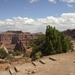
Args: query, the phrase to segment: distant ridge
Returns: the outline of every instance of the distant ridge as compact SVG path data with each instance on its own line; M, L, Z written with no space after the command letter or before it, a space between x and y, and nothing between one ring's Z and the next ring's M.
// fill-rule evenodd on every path
M5 32L0 33L0 41L5 45L8 50L13 50L15 46L15 44L19 41L23 41L21 42L27 46L28 46L29 41L32 39L37 39L38 37L39 36L43 34L42 32L34 33L27 32L17 31L7 31Z
M65 35L70 36L73 38L75 38L75 29L70 30L69 28L68 30L64 31L63 31Z

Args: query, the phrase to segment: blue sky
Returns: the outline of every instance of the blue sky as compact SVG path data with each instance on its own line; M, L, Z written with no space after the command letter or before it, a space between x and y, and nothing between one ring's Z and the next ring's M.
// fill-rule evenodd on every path
M25 31L36 32L40 31L45 32L46 25L49 24L56 27L57 29L62 30L69 29L69 28L73 29L74 27L75 21L74 23L75 17L75 0L0 0L0 31L15 30L21 30ZM69 24L66 22L69 21ZM66 20L65 18L66 16Z
M59 17L62 13L74 12L75 7L74 6L75 4L73 3L70 4L73 5L73 7L68 7L67 4L69 3L58 1L60 0L56 0L56 3L51 2L48 0L35 0L37 1L34 0L33 2L29 2L33 0L28 1L30 0L0 0L0 11L1 9L0 14L0 20L4 20L8 18L11 18L19 16L24 17L33 18L33 19L46 17L49 16L56 16L56 13Z

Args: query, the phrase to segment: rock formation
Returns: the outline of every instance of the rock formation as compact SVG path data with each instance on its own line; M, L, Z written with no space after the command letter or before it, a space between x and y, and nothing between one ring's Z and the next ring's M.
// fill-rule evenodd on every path
M14 50L15 51L19 50L21 52L26 52L26 49L25 44L24 44L20 41L16 43Z
M5 45L8 50L13 50L15 46L18 41L22 41L24 45L25 43L26 47L31 39L37 39L38 36L43 34L42 33L42 32L37 33L33 34L32 34L29 32L15 31L6 31L8 32L4 32L0 34L0 41Z
M75 29L70 30L69 28L68 30L64 31L64 33L65 35L70 36L74 38L75 38Z
M4 32L0 34L0 41L5 45L8 50L13 50L15 46L18 41L22 41L24 45L25 44L27 46L30 40L33 39L37 39L38 36L44 34L41 32L33 34L32 34L29 32L15 31L6 31L8 32ZM65 34L66 35L70 36L74 38L75 38L75 29L71 30L67 29L69 30L63 31Z

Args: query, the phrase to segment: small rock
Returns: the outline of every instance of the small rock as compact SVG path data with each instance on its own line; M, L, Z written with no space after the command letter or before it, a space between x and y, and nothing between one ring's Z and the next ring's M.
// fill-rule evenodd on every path
M75 61L73 62L74 64L75 62Z
M33 70L32 73L35 73L37 71Z
M24 70L27 71L27 69Z

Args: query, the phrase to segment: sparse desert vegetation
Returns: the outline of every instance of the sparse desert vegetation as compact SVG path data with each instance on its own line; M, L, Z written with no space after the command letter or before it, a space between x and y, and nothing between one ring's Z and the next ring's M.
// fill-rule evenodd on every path
M65 53L72 49L72 44L70 39L69 41L68 37L67 39L63 32L58 32L60 31L56 30L55 26L53 29L52 27L48 25L46 28L46 34L44 34L38 37L38 39L31 40L30 44L33 48L33 50L30 57L33 59L40 58L40 57L49 55L56 54Z
M69 55L72 51L74 51L75 46L74 42L75 43L74 39L71 37L69 39L69 36L66 36L63 32L59 32L55 27L52 27L48 25L46 28L46 33L44 34L38 35L37 38L31 39L29 41L27 44L28 45L24 45L27 43L24 43L23 39L22 41L20 40L16 42L13 50L12 50L8 48L6 48L6 47L1 41L0 46L0 69L1 71L4 70L8 71L9 69L17 65L22 65L26 63L30 63L34 61L32 60L38 61L36 60L40 60L39 62L43 63L44 65L46 62L39 59L44 59L44 57L47 57L51 55L55 55L57 57L56 53L57 54L61 54L61 58L62 56L61 52L62 53L66 53L66 55L68 51ZM56 59L51 58L53 59L52 61ZM32 73L33 75L33 70ZM57 59L56 60L57 62Z

